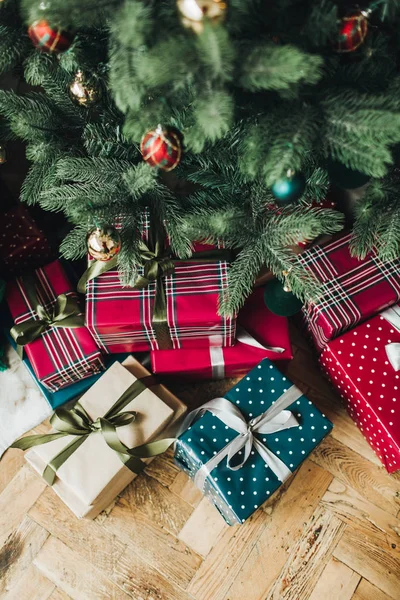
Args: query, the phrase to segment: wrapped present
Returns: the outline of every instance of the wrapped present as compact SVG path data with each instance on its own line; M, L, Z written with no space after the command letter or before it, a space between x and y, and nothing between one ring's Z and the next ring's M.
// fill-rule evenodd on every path
M189 414L184 423L190 426L179 438L176 444L175 455L176 462L191 478L222 514L228 524L242 523L275 492L331 429L332 424L296 387L292 385L268 359L264 360L230 390L224 397L209 402Z
M54 430L51 434L24 437L12 446L22 449L32 448L26 455L27 460L78 517L93 518L111 502L141 471L151 459L142 459L135 457L133 449L154 439L185 413L186 407L163 386L159 385L144 367L131 356L122 364L115 362L102 376L80 399L72 410L58 409L51 420Z
M235 346L224 348L216 347L182 350L157 350L151 352L152 371L157 374L173 376L179 375L179 380L214 379L221 379L225 377L234 377L245 374L255 366L264 358L268 358L272 360L288 360L292 358L287 319L273 314L265 306L263 289L259 288L248 298L245 305L238 315L237 340Z
M320 283L319 301L309 300L302 309L304 321L318 350L322 350L329 341L400 300L400 259L385 261L379 259L375 251L370 252L362 261L350 255L350 235L343 235L334 241L322 246L317 245L302 253L298 258L305 268L313 273Z
M23 346L37 378L49 391L54 392L79 380L104 370L103 360L94 340L84 325L84 318L78 303L77 295L72 291L72 287L59 261L55 261L29 275L21 277L8 284L6 298L15 324L11 331L11 335L19 346Z
M195 244L193 258L185 260L174 259L165 248L163 234L145 216L143 222L143 242L140 250L143 263L133 287L122 287L117 268L117 257L108 263L92 262L78 288L82 292L86 286L86 324L103 352L136 352L160 349L173 349L218 346L231 346L234 342L236 319L218 315L219 296L228 293L228 264L226 260L227 251L209 245Z
M400 305L395 305L332 341L328 343L320 357L320 363L335 387L345 401L349 413L388 471L393 472L400 468L400 383Z
M54 254L45 236L24 206L20 205L6 212L3 218L2 234L0 237L0 260L2 264L2 269L5 275L12 275L16 276L24 272L30 272L35 269L48 263L55 258Z

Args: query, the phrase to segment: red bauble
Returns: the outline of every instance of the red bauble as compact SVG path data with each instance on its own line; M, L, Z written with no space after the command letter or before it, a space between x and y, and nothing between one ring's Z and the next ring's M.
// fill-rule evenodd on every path
M160 168L165 171L171 171L179 164L182 152L182 146L180 134L171 128L164 128L159 125L155 130L150 131L143 136L140 147L143 158L149 165Z
M367 13L364 11L358 10L343 18L339 22L338 38L334 46L336 51L339 53L346 53L355 51L364 41L368 30L368 24Z
M47 20L35 21L28 29L28 34L35 47L46 52L60 53L66 51L71 46L74 37L72 33L51 27Z

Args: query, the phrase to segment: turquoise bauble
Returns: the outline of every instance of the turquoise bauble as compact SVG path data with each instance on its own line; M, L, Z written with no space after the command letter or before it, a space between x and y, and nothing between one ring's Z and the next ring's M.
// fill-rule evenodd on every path
M299 199L302 195L306 186L306 179L302 173L295 173L293 174L279 179L272 185L271 190L273 195L279 204L284 204L291 203Z
M277 279L273 279L267 283L264 289L264 302L268 309L273 313L279 316L284 316L288 317L293 315L300 311L303 305L303 303L290 291L286 291L283 283Z

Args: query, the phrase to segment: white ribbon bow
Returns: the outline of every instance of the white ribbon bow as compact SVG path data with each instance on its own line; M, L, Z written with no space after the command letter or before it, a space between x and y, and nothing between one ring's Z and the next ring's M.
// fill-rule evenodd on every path
M247 422L238 407L224 398L217 398L206 403L198 409L191 411L182 424L182 430L186 429L204 412L209 411L225 424L239 434L198 470L194 478L195 483L202 491L206 479L213 469L227 456L227 467L234 471L243 467L250 455L253 448L258 452L264 461L271 469L280 481L284 482L291 474L290 469L253 434L270 434L294 427L298 427L300 425L290 410L284 410L303 394L296 386L292 386L273 403L267 411ZM243 458L238 462L232 463L233 459L243 449Z
M395 371L400 370L400 343L390 343L385 346L385 350L389 361ZM381 313L381 316L386 320L400 333L400 306L394 306L386 310Z
M223 352L223 348L219 347L210 347L210 355L212 371L212 379L216 380L225 378L225 365ZM283 353L286 349L279 347L275 347L265 346L260 343L244 329L238 325L237 330L237 341L252 347L276 353Z

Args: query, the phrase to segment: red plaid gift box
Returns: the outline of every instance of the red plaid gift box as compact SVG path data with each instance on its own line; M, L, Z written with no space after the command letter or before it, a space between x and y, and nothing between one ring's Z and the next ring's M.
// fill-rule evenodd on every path
M365 259L361 260L351 256L349 245L351 235L345 235L323 246L316 245L297 257L305 268L313 273L321 284L320 300L316 302L310 300L302 309L304 321L318 349L322 350L328 342L359 323L371 317L400 300L400 258L392 261L381 261L375 252L369 253Z
M236 319L218 315L219 295L228 293L228 263L224 260L212 262L204 262L200 260L180 261L175 265L174 273L163 277L166 302L166 317L170 348L174 349L216 346L231 346L234 342L236 326ZM160 343L153 325L153 316L157 282L152 282L142 289L121 286L117 269L112 269L87 282L86 307L86 324L101 349L107 353L136 352L160 349ZM149 215L145 214L143 220L143 238L147 242L150 228ZM194 253L216 249L214 245L194 244ZM138 268L139 275L143 275L143 268Z
M265 358L272 360L291 360L292 354L287 319L273 314L266 307L264 301L264 289L258 288L248 299L243 309L238 314L238 340L234 346L225 348L216 347L182 350L156 350L151 352L152 369L154 373L165 375L179 375L180 379L188 380L205 379L221 379L225 377L235 377L245 374Z
M38 379L49 391L54 392L79 380L92 375L104 369L102 357L90 333L85 327L71 328L51 327L38 338L23 347ZM77 297L61 265L57 260L48 265L35 271L36 294L42 306L50 313L54 307L58 296L63 293L68 296ZM16 325L26 322L32 319L39 319L27 296L23 278L19 278L8 285L6 298L13 318Z
M54 254L49 245L44 235L30 215L27 209L22 205L7 211L3 217L3 231L0 237L0 259L4 266L4 270L5 274L16 276L24 272L29 272L38 267L46 264L54 258Z
M400 469L400 319L400 307L396 305L360 325L355 329L328 343L320 357L320 363L332 382L346 402L349 413L389 473Z

